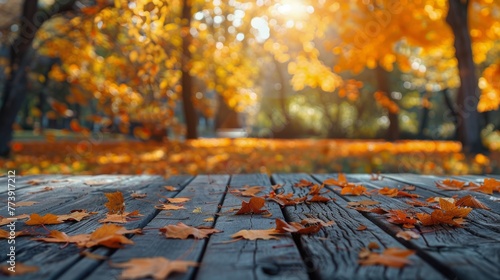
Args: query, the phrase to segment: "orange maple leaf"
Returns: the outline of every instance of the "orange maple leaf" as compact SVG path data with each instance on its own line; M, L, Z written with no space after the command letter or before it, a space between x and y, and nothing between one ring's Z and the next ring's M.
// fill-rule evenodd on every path
M11 232L9 231L4 230L0 229L0 239L8 239L10 236ZM14 232L15 237L21 236L30 235L30 233L26 231L22 230L24 231L20 231Z
M190 261L172 260L162 257L155 257L151 258L134 258L122 263L112 264L113 267L123 268L126 269L122 272L121 279L141 279L150 277L154 279L166 279L173 273L183 273L187 272L189 268L198 266L197 262Z
M123 227L112 224L106 224L97 229L89 236L89 240L83 245L87 248L93 247L99 245L104 246L110 248L121 248L123 244L134 244L134 242L123 235L129 233L140 233L140 230L127 230Z
M212 228L197 228L189 226L181 222L176 225L167 225L159 230L164 234L166 238L182 239L186 239L190 236L196 239L200 239L207 238L210 234L222 232L220 230Z
M322 196L318 195L314 195L314 196L307 200L307 202L328 202L332 200L332 199Z
M281 207L295 205L302 203L307 200L307 197L294 197L294 193L282 194L276 194L272 191L268 198L280 204Z
M379 194L384 195L390 197L396 197L398 194L399 190L396 188L390 188L386 186L379 190L378 191Z
M107 196L108 202L104 204L108 210L109 215L110 214L121 214L123 213L125 209L125 205L123 195L120 191L116 191L118 192L110 193L105 193L106 198Z
M242 205L238 212L237 211L236 215L247 214L258 214L263 213L268 211L264 209L260 209L265 206L265 199L261 197L253 197L248 201L250 202L242 201Z
M388 248L381 253L371 252L367 254L363 253L360 257L359 263L362 265L382 265L390 267L400 268L412 263L407 258L415 253L413 250L409 250L398 248ZM366 252L365 250L361 252Z
M235 189L231 191L232 193L239 194L242 196L249 197L254 197L258 193L265 189L264 187L260 186L253 186L251 187L247 185L240 189Z
M63 223L60 219L59 221L59 216L52 214L47 214L43 216L39 216L41 215L35 213L31 214L29 219L24 223L27 225L43 225L58 224Z
M87 217L91 215L97 214L97 212L88 212L85 210L72 210L70 214L64 215L59 215L58 218L59 221L74 221L78 222Z
M165 210L176 210L187 209L183 206L181 206L169 204L161 204L163 205L159 205L155 206L156 209Z

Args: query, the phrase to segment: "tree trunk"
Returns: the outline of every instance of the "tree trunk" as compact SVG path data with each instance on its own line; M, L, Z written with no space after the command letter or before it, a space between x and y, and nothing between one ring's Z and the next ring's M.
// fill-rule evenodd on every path
M10 49L10 71L7 75L6 83L4 89L2 106L0 109L0 157L5 157L9 155L10 151L10 145L13 135L13 131L12 127L15 121L17 115L26 97L28 77L27 78L29 63L32 61L33 51L31 47L37 31L44 22L56 14L66 11L72 10L76 0L71 0L57 1L45 11L38 10L38 0L25 0L23 4L19 35L14 41Z
M468 25L468 6L470 1L458 0L449 0L449 10L446 19L454 34L454 45L456 52L456 56L458 63L458 67L461 84L458 90L457 102L458 108L458 136L465 152L470 153L476 153L483 152L485 149L481 141L480 115L477 109L479 98L478 80L475 71L475 67L473 59L471 40Z
M388 110L389 125L386 136L386 140L393 141L399 139L399 121L398 114L392 112ZM390 90L389 77L389 73L381 67L379 65L375 70L378 87L378 91L379 90L386 93L389 98L391 98Z
M190 69L189 65L191 62L191 54L189 48L192 38L190 32L191 19L192 15L190 0L183 0L182 17L182 27L181 31L182 41L182 56L181 60L182 74L181 82L182 88L182 94L183 108L187 131L186 132L186 139L198 139L197 124L198 120L197 115L192 99L193 80L189 71Z

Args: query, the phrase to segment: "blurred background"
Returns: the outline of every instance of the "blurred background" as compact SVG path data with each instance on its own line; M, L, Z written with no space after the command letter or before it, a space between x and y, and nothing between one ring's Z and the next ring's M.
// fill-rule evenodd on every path
M134 1L116 0L81 1L63 0L0 0L0 171L16 168L20 174L58 173L73 174L119 173L172 175L181 173L316 172L407 172L443 174L499 173L500 147L500 2L492 0L255 0L138 0Z

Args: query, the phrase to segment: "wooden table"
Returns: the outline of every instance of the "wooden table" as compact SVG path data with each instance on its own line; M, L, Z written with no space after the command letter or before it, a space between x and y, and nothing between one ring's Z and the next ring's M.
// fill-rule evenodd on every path
M105 193L120 191L125 195L126 211L139 210L144 215L125 224L126 228L144 228L144 235L127 235L134 243L121 249L91 248L92 253L106 256L108 260L98 260L80 255L81 249L72 244L66 245L34 241L29 237L16 237L16 261L40 267L38 272L15 277L11 279L118 279L122 271L109 265L134 258L160 256L200 262L199 267L190 269L186 274L172 274L171 279L442 279L500 279L500 195L463 191L442 191L436 188L435 181L444 178L409 174L384 174L382 180L372 181L369 174L346 175L350 182L361 183L371 191L385 186L396 187L410 184L418 187L413 192L423 198L461 196L472 194L492 210L474 209L468 216L468 222L462 229L447 226L417 227L421 232L421 238L408 241L395 237L402 227L389 223L384 215L360 212L346 207L348 202L369 199L380 201L384 207L392 209L412 209L403 199L379 195L365 196L345 196L334 190L324 195L337 200L325 203L301 204L282 208L275 202L265 203L272 217L257 215L234 215L233 208L239 208L242 198L226 192L226 187L263 186L269 189L261 193L269 193L273 184L282 184L285 191L305 196L307 189L292 187L300 178L319 183L328 178L336 178L337 174L310 175L304 174L246 175L231 175L178 176L165 179L159 176L121 176L111 175L89 176L16 176L16 201L38 201L35 205L16 208L16 214L46 213L66 214L75 209L84 209L99 213L81 221L45 226L51 230L59 230L71 235L91 232L103 224L97 222L107 213ZM266 229L275 227L275 217L294 222L311 216L326 220L335 220L335 226L321 228L321 232L311 235L284 235L278 240L266 240L227 242L234 233L242 229ZM411 257L412 264L401 269L378 266L359 266L357 253L371 242L376 242L383 248L391 247L408 248L418 252ZM159 233L159 228L180 221L188 225L216 227L224 232L212 235L209 239L193 240L167 239ZM166 197L190 197L183 211L159 211L153 206ZM2 207L0 215L7 216L7 177L0 177ZM7 242L4 238L0 243L2 264L6 264ZM485 177L478 176L463 176L454 178L466 181L482 181ZM145 199L134 199L129 195L135 192L148 193ZM17 230L25 228L24 221L17 221ZM177 191L167 191L163 186L175 186ZM432 209L420 208L416 210L429 213ZM368 228L362 231L356 230L362 224ZM48 186L54 190L43 191Z

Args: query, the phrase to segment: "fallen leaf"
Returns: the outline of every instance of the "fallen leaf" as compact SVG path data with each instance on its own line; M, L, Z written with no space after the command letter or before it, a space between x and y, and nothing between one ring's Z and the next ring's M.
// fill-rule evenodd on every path
M316 218L306 218L299 222L303 225L314 224L320 224L325 227L331 226L335 224L335 223L333 220L326 222L320 219Z
M116 180L86 180L88 181L84 181L84 184L91 186L101 186L106 184L110 184L116 182Z
M435 183L438 188L444 190L462 190L466 183L462 181L454 180L450 179L446 179L442 181L436 181Z
M455 203L456 206L464 207L465 206L473 208L476 208L489 210L491 209L471 195L467 195L457 200Z
M180 222L176 225L167 225L159 230L164 234L166 238L182 239L186 239L190 236L196 239L200 239L207 238L210 234L221 232L221 231L217 229L199 228L192 227L185 224Z
M27 225L42 225L59 224L64 222L60 221L58 216L53 214L47 214L43 216L39 216L41 215L35 213L31 214L29 219L24 223Z
M176 198L166 198L168 202L176 204L180 203L184 203L191 200L190 198L184 197L178 197Z
M345 185L349 183L348 182L344 174L343 173L339 173L337 177L337 179L331 178L327 179L323 181L323 184L328 185L333 185L342 187L347 186Z
M40 269L36 266L31 266L18 262L16 262L15 268L15 272L14 272L10 270L9 271L10 265L4 265L0 266L0 272L5 275L12 276L17 276L25 274L37 272Z
M398 194L399 190L396 188L383 187L382 189L378 190L378 192L381 196L382 195L390 197L396 197Z
M164 186L164 188L168 191L174 192L179 190L178 189L172 186Z
M148 195L145 193L135 193L135 192L131 194L131 197L135 199L144 198Z
M236 214L236 215L249 214L259 214L265 212L267 212L267 210L263 210L260 208L264 207L265 203L265 199L261 197L253 197L248 201L250 202L242 201L242 205L241 207Z
M302 234L313 234L318 232L323 227L322 224L318 223L311 226L305 227L303 224L294 222L287 223L287 222L281 219L277 219L275 220L276 224L276 228L275 229L279 232L285 233L286 232Z
M89 239L85 244L84 247L88 248L100 245L110 248L121 248L125 244L134 244L134 242L123 235L129 233L135 233L138 231L133 231L127 230L123 227L112 224L105 224L90 234Z
M20 207L31 206L35 204L37 204L40 202L32 201L21 201L23 202L19 202L15 203L15 207Z
M73 210L75 211L71 211L71 213L67 215L58 215L58 220L61 221L76 221L78 222L82 220L82 219L94 214L98 214L95 212L86 212L86 210Z
M28 214L23 214L21 215L5 218L0 216L0 226L2 226L10 223L14 221L30 218Z
M389 210L388 216L388 220L390 223L399 224L403 225L403 227L408 228L413 228L417 221L417 220L403 210Z
M99 223L104 223L108 222L115 223L126 223L138 217L142 216L144 216L140 214L138 210L136 210L132 212L125 212L122 214L106 214L106 218L99 220Z
M309 195L319 195L321 190L324 188L324 184L321 185L315 184L310 188L310 190L308 194Z
M332 199L322 196L318 195L314 195L314 196L307 200L305 201L310 202L328 202L332 200Z
M198 266L197 262L190 261L170 260L163 257L155 257L151 258L134 258L122 263L112 264L112 267L125 268L120 277L122 279L140 279L150 277L154 279L166 279L173 273L183 273L187 272L189 268Z
M401 190L404 191L414 191L416 188L416 186L412 185L406 185L402 187Z
M294 184L295 187L309 187L313 185L314 185L314 183L309 181L305 179L301 179L299 182Z
M367 226L362 224L360 224L356 230L361 231L368 229L367 228Z
M413 231L401 231L397 233L396 236L397 237L407 240L416 239L420 238L420 235L417 233Z
M467 216L473 208L463 207L459 207L455 206L455 204L444 199L440 199L439 204L441 209L434 210L431 214L421 213L416 213L417 217L424 226L436 225L441 224L446 224L459 227L462 226L465 221L463 218Z
M10 236L11 231L8 231L0 229L0 239L8 239ZM20 231L14 232L15 237L30 235L30 233L26 231L22 230L24 231Z
M46 187L42 189L42 190L34 192L30 192L29 194L35 194L45 192L51 191L54 189L51 187Z
M202 211L201 207L196 207L192 212L192 213L201 214L202 212Z
M408 199L404 201L406 203L412 206L417 207L430 207L430 206L427 202L414 199L408 200Z
M163 205L159 205L155 206L156 209L165 210L176 210L187 209L183 206L181 206L169 204L161 204Z
M264 187L260 186L251 186L253 187L247 186L242 187L244 188L239 189L235 189L232 191L246 197L253 197L258 193L265 189Z
M363 254L358 262L362 265L382 265L390 267L401 268L411 263L407 258L415 253L413 250L409 250L397 248L388 248L380 254L378 253L372 252L366 256L366 254Z
M341 194L344 195L353 195L358 196L363 194L366 193L366 189L364 186L360 185L348 185L343 188L342 187Z
M241 238L249 240L253 240L262 239L266 240L273 239L280 239L274 235L279 235L283 234L274 229L268 229L266 230L241 230L231 236L233 238Z
M105 202L105 206L108 210L108 214L121 214L123 213L125 209L125 205L123 195L120 191L116 191L118 192L110 193L105 193L106 199L107 197L108 201L106 204Z
M214 217L210 217L203 220L205 222L213 222L214 221Z
M94 260L107 260L108 258L109 257L93 253L89 251L82 251L81 250L80 255Z
M373 241L368 244L368 249L372 250L377 249L381 248L380 247L380 245L376 242Z
M372 200L361 200L357 201L347 202L348 206L352 207L367 206L371 206L380 204L380 202Z
M90 234L81 234L72 236L68 236L66 233L55 230L51 230L47 237L39 238L32 238L32 240L48 242L49 243L75 243L79 244L83 246L89 239Z

